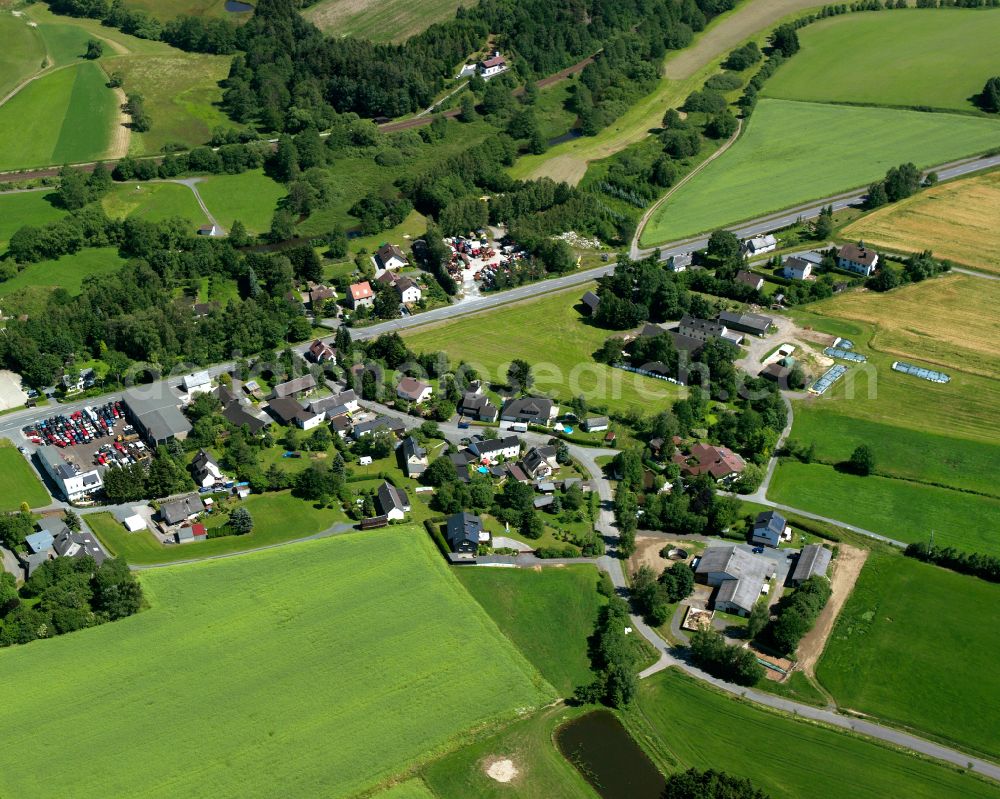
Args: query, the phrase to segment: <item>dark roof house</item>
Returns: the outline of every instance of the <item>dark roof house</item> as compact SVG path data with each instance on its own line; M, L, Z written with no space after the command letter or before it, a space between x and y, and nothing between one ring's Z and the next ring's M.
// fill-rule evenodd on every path
M501 420L511 422L518 422L548 426L559 411L550 399L537 397L524 397L509 400L505 403L501 411Z
M798 585L810 577L815 575L826 576L832 555L831 551L819 544L807 544L801 551L791 576L792 585Z
M481 535L483 531L482 521L480 517L466 512L460 512L448 517L446 528L446 539L453 552L473 556L477 553Z
M755 521L751 535L751 542L759 546L765 546L775 548L779 545L781 538L787 527L787 523L783 516L773 510L759 513Z
M160 504L159 516L167 525L172 526L205 511L205 506L201 498L196 494L191 494Z

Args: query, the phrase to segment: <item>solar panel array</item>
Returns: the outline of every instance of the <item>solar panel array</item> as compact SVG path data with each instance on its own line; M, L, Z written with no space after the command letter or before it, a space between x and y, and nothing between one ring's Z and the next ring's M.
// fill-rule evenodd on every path
M892 365L892 369L899 372L915 376L932 382L941 383L948 383L950 380L950 376L943 373L927 369L903 362L895 361Z
M851 351L849 350L829 347L824 349L824 353L828 356L857 363L862 363L866 361L866 356Z
M846 373L848 367L838 364L833 366L810 387L809 391L816 394L823 394L841 377Z

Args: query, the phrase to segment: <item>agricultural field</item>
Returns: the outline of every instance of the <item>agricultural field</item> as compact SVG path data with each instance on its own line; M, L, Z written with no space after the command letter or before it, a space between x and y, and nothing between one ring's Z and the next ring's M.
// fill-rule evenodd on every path
M333 528L338 531L348 530L352 524L340 509L316 508L314 504L294 497L287 491L252 495L241 503L250 513L254 521L254 531L244 536L225 536L187 545L163 546L148 530L130 534L110 513L93 514L88 519L93 531L112 554L123 557L132 564L139 565L158 564L232 553L269 546L311 536ZM209 517L205 522L207 527L221 526L225 520L221 512L216 519Z
M900 202L886 206L856 220L842 231L843 236L852 239L862 239L875 246L903 252L930 250L938 257L1000 275L1000 172L991 172L934 186Z
M375 795L373 799L435 799L426 786L421 780L415 778L402 783L398 784Z
M0 10L0 39L5 45L0 53L0 101L21 83L42 68L46 55L44 43L36 29L30 28L27 24L28 20L23 17L16 17L4 10Z
M24 265L14 277L0 283L0 297L8 300L7 311L14 295L29 302L43 300L53 288L63 288L73 295L79 294L85 278L91 275L106 274L116 271L124 263L115 247L83 249L76 253L53 260Z
M976 117L879 108L839 106L769 99L760 101L742 137L727 151L711 163L655 212L641 234L641 245L651 246L781 210L807 201L859 187L883 175L888 168L909 160L922 168L977 154L995 146L1000 130L1000 122Z
M503 631L563 696L571 696L575 688L589 683L593 679L586 642L593 633L599 610L606 600L596 591L598 572L590 564L534 571L518 569L457 569L456 573L460 581Z
M590 325L577 308L578 299L591 285L583 285L568 291L546 295L543 299L520 303L492 311L488 317L472 316L403 336L415 352L445 351L455 364L462 359L473 365L485 379L505 383L507 367L512 359L523 358L535 367L535 390L567 400L582 393L594 407L605 406L614 412L635 408L645 412L655 403L668 403L682 396L682 389L669 383L633 374L593 361L591 356L613 332Z
M906 796L915 799L997 797L1000 791L995 784L885 747L865 739L760 709L722 694L671 668L640 682L637 708L626 716L633 735L644 743L664 769L714 768L751 779L755 786L775 799L841 799L845 796L862 797ZM749 741L768 741L766 756L754 747L745 745Z
M400 42L436 23L452 19L458 7L472 5L474 0L321 0L303 10L303 16L329 35L339 37L348 36L375 41Z
M72 795L78 799L113 795L270 797L279 789L286 797L348 797L373 788L468 739L470 728L487 728L552 700L555 694L457 582L421 528L403 527L274 549L245 556L147 571L140 578L151 608L127 620L0 652L5 679L0 691L4 711L0 734L24 743L0 754L0 793L7 795ZM482 686L503 686L503 690L476 690L475 701L456 701L456 687L472 679ZM78 743L53 760L49 741L71 739ZM173 745L178 741L197 741L196 748Z
M40 226L60 218L65 215L64 211L54 205L56 195L50 190L28 192L6 193L0 194L0 252L5 251L11 236L20 228L26 225Z
M46 507L52 501L36 474L25 458L7 439L0 441L0 472L4 479L4 487L0 494L0 512L17 510L23 501L32 508Z
M994 759L1000 757L1000 717L982 710L992 705L1000 688L1000 677L993 665L995 649L995 610L1000 594L998 585L893 554L873 552L838 619L816 672L820 681L841 706L874 715Z
M188 220L195 227L208 222L192 192L188 186L174 183L146 182L116 184L113 190L101 200L101 204L109 217L121 219L129 217L142 219L152 222L160 221L172 217L181 217Z
M828 103L853 103L897 107L920 107L976 112L972 97L981 91L986 80L996 73L996 62L992 55L994 44L1000 37L1000 12L946 8L854 14L832 17L805 27L799 33L801 50L775 73L762 89L762 97ZM852 57L843 58L848 50Z
M73 67L54 71L27 85L0 108L0 140L6 144L0 152L0 169L16 169L25 167L80 162L103 157L111 144L114 122L118 115L118 105L115 93L105 86L106 76L96 63L86 62Z
M284 187L264 174L262 170L255 170L236 175L214 175L206 177L198 183L198 191L206 205L224 229L229 230L236 219L240 220L251 233L262 233L268 231L278 200L285 195Z
M235 20L240 20L248 17L250 12L230 12L225 9L225 0L127 0L127 6L145 11L163 21L168 21L180 16L194 16L223 17Z

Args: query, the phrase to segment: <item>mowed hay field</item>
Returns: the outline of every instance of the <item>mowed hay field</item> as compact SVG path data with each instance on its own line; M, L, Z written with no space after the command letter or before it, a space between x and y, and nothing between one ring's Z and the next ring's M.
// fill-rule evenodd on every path
M206 224L207 220L190 188L182 184L145 182L116 184L112 191L101 199L101 205L108 216L120 219L131 217L153 222L160 221L172 217L181 217L187 220L194 226Z
M249 17L250 12L229 12L225 10L225 0L126 0L126 5L131 8L145 10L151 15L163 21L169 21L179 16L197 16L222 17L233 20L241 20Z
M52 500L24 456L9 441L3 440L0 444L0 472L3 476L3 487L0 491L0 512L17 510L22 502L27 502L30 508L46 507Z
M760 102L740 139L726 152L713 161L655 212L642 232L641 244L650 246L717 228L865 185L899 163L911 160L921 168L984 152L1000 140L1000 121L975 117L878 108L839 106L768 99Z
M961 773L957 770L876 744L870 740L770 712L725 695L672 668L640 682L636 708L627 717L634 736L642 739L654 734L654 757L675 770L715 768L750 780L773 799L842 799L847 796L859 799L879 799L890 796L911 799L1000 797L1000 788L995 783ZM766 753L747 743L753 741L767 741Z
M436 23L452 19L458 7L473 5L473 0L322 0L303 11L303 16L329 35L336 37L348 36L375 41L385 41L400 42Z
M841 706L877 716L921 731L994 759L1000 758L1000 715L986 710L995 704L1000 688L1000 674L994 666L997 649L996 608L1000 598L1000 586L897 555L873 553L838 619L818 667L817 676Z
M134 618L0 652L3 739L22 742L0 754L0 795L13 796L274 797L346 797L374 787L428 757L465 741L467 730L512 718L516 713L549 702L555 694L458 583L421 528L413 526L300 544L238 557L143 572L141 580L151 607ZM52 741L73 740L59 758L52 758ZM482 687L469 699L469 680Z
M262 170L255 170L236 175L218 175L208 176L197 185L203 201L221 225L227 230L231 229L234 221L239 219L251 233L262 233L268 230L279 200L286 195L283 186L265 175Z
M993 9L942 9L900 10L838 16L819 21L799 31L801 50L766 82L761 95L781 99L836 103L854 103L903 107L925 107L975 112L976 108L971 99L997 70L995 48L1000 36L1000 11Z
M115 93L106 87L106 75L96 63L87 62L70 68L55 71L29 84L0 108L0 140L5 144L0 150L0 169L9 169L86 161L104 157L111 143L114 122L119 112Z
M932 251L938 257L994 273L1000 273L1000 172L993 172L933 186L914 196L861 217L844 229L843 235L852 239L862 239L875 246L905 252Z
M0 193L0 255L5 251L12 235L21 227L27 225L40 226L65 216L65 212L52 204L55 196L51 191L44 190L35 192Z
M25 79L41 69L45 58L45 46L38 31L28 26L25 16L16 17L7 10L0 9L0 42L4 43L0 51L0 99L2 99Z
M91 275L107 274L120 268L124 262L115 247L86 248L74 254L64 256L59 259L24 265L14 277L0 283L0 297L7 299L16 294L36 295L35 300L43 300L50 290L58 287L66 289L71 295L79 295L84 279ZM7 311L11 310L8 303Z
M584 285L570 290L548 295L543 298L493 310L486 316L471 316L416 332L402 334L415 353L445 351L456 365L461 359L474 366L485 380L506 383L506 368L514 358L526 359L534 368L534 390L565 400L583 394L593 406L604 406L617 412L635 408L647 413L651 405L663 405L683 396L683 390L669 383L629 373L594 361L592 355L613 332L589 325L576 306L582 294L593 285Z
M421 780L415 778L399 784L398 784L375 795L374 799L436 799L433 795Z

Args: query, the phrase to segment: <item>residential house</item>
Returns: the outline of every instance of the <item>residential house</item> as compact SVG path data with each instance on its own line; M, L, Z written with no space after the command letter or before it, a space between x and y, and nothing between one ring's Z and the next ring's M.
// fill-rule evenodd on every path
M408 305L416 303L420 301L422 297L422 292L417 283L409 277L403 277L395 282L395 288L399 295L401 302Z
M496 421L498 416L498 410L487 397L477 390L465 393L458 408L459 414L483 422L491 423Z
M326 363L337 364L336 350L329 344L319 339L315 339L308 349L306 355L312 361L319 364Z
M349 287L349 303L351 308L356 309L360 307L372 307L374 300L374 295L370 284L367 280L353 284Z
M585 420L582 425L583 429L587 432L600 432L608 429L609 425L609 421L607 417L590 417Z
M764 286L765 281L762 277L745 270L739 270L736 275L735 282L747 286L756 291L760 291Z
M681 254L672 255L665 259L664 266L667 270L676 273L683 272L690 268L693 262L693 258L691 253L683 253Z
M730 480L740 474L745 469L745 461L738 455L727 448L701 443L692 446L690 456L679 453L674 454L672 461L679 465L682 473L691 476L709 474L718 482Z
M696 579L717 589L714 599L714 608L719 611L733 613L743 616L748 616L764 591L764 587L776 571L773 563L769 558L756 555L737 545L708 547L702 555L695 571Z
M385 243L376 251L375 256L376 264L379 269L386 270L397 270L409 265L408 260L400 247L394 244Z
M804 280L810 277L813 269L813 264L797 256L793 256L784 260L782 274L786 279L797 280Z
M419 477L428 467L429 461L426 449L419 444L415 437L411 435L404 438L400 448L403 468L407 476L412 478Z
M191 464L192 471L195 482L201 487L208 487L223 481L223 475L218 464L206 450L201 449L196 455Z
M347 389L338 393L309 401L307 406L309 410L315 413L326 413L329 418L345 413L356 413L360 408L356 392L352 389Z
M348 416L344 415L336 415L329 419L331 431L338 435L340 438L345 439L351 431L352 424Z
M272 391L271 398L284 398L297 396L312 391L317 387L317 383L312 374L306 374L275 386Z
M789 528L785 519L782 515L773 510L758 513L751 532L751 542L755 545L777 548L781 540L787 533Z
M556 446L544 446L542 447L532 447L525 455L522 462L525 471L534 479L549 477L558 466Z
M376 431L383 430L400 436L405 430L405 426L400 420L385 416L379 416L374 419L354 425L352 431L352 439L357 440Z
M457 478L459 482L466 483L470 483L470 478L468 464L476 458L469 451L464 451L453 452L449 453L448 457L452 464Z
M492 56L479 62L478 67L481 77L488 78L507 70L507 65L506 59L501 55L499 51L495 51Z
M837 256L837 264L840 269L863 275L867 277L872 275L878 266L879 258L877 253L865 247L864 242L860 242L859 245L847 244L840 249Z
M75 378L71 378L69 374L64 374L62 378L63 385L67 393L75 393L94 386L96 382L96 374L93 368L86 368L79 371Z
M336 300L338 295L334 288L322 285L311 285L308 294L311 310L315 313L322 309L325 303L330 300Z
M749 257L751 257L774 251L777 247L777 240L775 236L771 234L766 234L751 238L745 241L743 245L744 253Z
M70 502L75 502L91 498L95 493L103 487L103 482L100 471L93 469L82 470L64 460L55 447L47 446L36 449L36 455L44 470L55 484L63 498Z
M205 511L205 506L201 498L196 494L189 494L160 504L159 515L161 520L168 526L174 526L192 519Z
M80 559L88 556L93 558L98 566L107 559L107 555L94 535L85 526L78 532L72 532L68 527L64 527L62 531L54 536L52 548L57 556Z
M189 399L200 393L209 393L212 389L212 381L208 371L201 371L186 376L182 378L182 385L183 391L187 394Z
M581 300L582 304L587 308L590 315L592 316L597 313L600 303L600 297L592 291L588 291L582 296Z
M502 439L485 439L473 440L467 450L481 463L487 464L496 462L501 458L508 459L517 458L520 453L521 441L517 436L509 436Z
M445 537L453 553L471 558L476 556L480 542L489 542L489 534L484 530L481 518L476 515L465 512L460 512L449 517L447 521Z
M222 414L229 422L238 427L246 426L253 435L259 434L271 424L272 420L264 414L237 400L228 403L223 407Z
M773 323L771 318L757 314L747 313L737 313L725 311L719 314L718 319L726 328L760 336L765 335Z
M411 508L410 502L405 492L386 481L379 486L376 497L376 505L382 515L386 516L391 521L400 521L404 519L406 513L410 512Z
M45 553L52 549L54 542L54 537L52 533L47 530L43 529L25 536L25 543L30 553L33 554Z
M397 396L416 404L420 404L428 400L431 396L433 392L431 385L425 382L409 376L403 376L397 385Z
M543 426L550 426L558 414L559 408L550 399L537 397L524 397L509 400L502 406L501 417L502 422L533 424Z
M127 418L150 445L155 447L173 440L184 440L192 429L190 422L179 410L179 399L163 384L154 384L148 387L128 389L123 396ZM153 392L156 396L145 396L149 392Z
M322 413L313 413L302 406L300 402L290 397L283 397L270 400L268 410L275 419L282 425L293 425L305 430L310 430L320 425L326 416Z
M831 551L819 544L808 544L802 548L791 576L791 581L794 586L798 586L811 576L818 575L826 577L832 555Z

